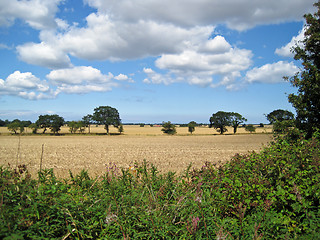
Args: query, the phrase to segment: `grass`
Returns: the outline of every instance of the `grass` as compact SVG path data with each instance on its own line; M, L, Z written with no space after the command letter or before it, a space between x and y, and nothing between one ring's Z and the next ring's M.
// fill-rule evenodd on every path
M28 169L23 165L16 169L0 167L1 204L0 227L0 238L5 239L318 239L320 230L319 205L320 195L319 170L320 138L317 134L314 138L307 140L300 138L294 141L284 138L279 138L259 153L253 152L235 156L226 164L218 166L213 163L207 163L200 168L194 170L191 165L180 175L174 172L160 173L156 166L145 161L130 168L118 168L116 164L110 163L106 166L104 174L92 178L85 169L78 174L70 173L68 178L61 179L56 177L51 168L40 171L37 179L32 179L28 173Z

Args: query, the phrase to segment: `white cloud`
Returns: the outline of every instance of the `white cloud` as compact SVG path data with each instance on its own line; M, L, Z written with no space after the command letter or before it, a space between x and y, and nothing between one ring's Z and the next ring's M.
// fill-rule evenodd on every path
M99 83L103 83L110 82L113 77L114 76L110 73L107 75L102 74L100 70L97 69L90 66L78 66L80 67L76 67L56 70L51 71L46 77L51 81L55 83L56 84L68 84L73 85L92 82Z
M20 71L16 71L11 74L4 80L0 79L0 95L13 95L32 100L36 99L51 98L53 97L52 92L50 92L49 86L46 81L42 81L31 73L29 72L21 73Z
M32 27L36 29L44 29L57 27L54 19L55 15L58 10L58 5L63 0L30 0L26 1L26 0L21 1L17 0L0 0L0 25L10 25L18 18L23 20L27 23Z
M59 36L58 45L67 52L74 56L85 59L92 60L117 60L134 59L152 56L157 56L163 53L172 53L180 51L185 47L188 41L196 41L199 37L210 34L214 29L211 27L197 27L190 29L181 28L173 25L141 20L141 21L132 23L128 22L120 22L114 21L107 15L92 13L87 18L87 27L83 28L73 28L65 34Z
M299 33L296 37L295 35L288 44L280 48L276 49L275 53L281 56L288 57L294 57L294 53L292 51L293 48L297 46L298 46L302 47L303 45L304 33L305 35L306 28L304 27Z
M109 72L107 75L101 73L101 71L97 69L90 66L79 66L81 67L76 67L64 69L54 70L47 75L47 79L51 81L55 85L57 86L57 94L62 92L67 93L73 93L82 94L90 92L100 92L111 91L112 87L116 87L118 85L113 81L114 77L113 74ZM119 76L124 76L123 74Z
M229 28L239 30L245 30L260 24L280 23L288 20L301 20L304 13L312 11L312 6L315 0L291 0L289 5L287 0L251 1L253 0L230 0L226 1L216 0L161 0L163 1L155 0L137 0L133 1L128 0L124 1L114 0L85 0L90 6L96 8L100 13L109 14L114 20L125 22L138 22L143 19L157 22L168 23L188 28L198 25L202 26L209 25L216 25L222 23L226 23Z
M241 76L240 72L248 69L252 63L252 55L251 51L244 49L233 48L222 36L217 36L214 38L209 40L205 40L197 45L190 46L189 49L177 54L164 54L156 60L156 66L162 70L166 70L169 72L163 76L146 67L144 71L149 77L143 82L150 83L160 83L169 84L173 82L186 82L193 85L206 86L210 86L214 87L222 85L228 86L227 85L231 84L231 79L235 79L235 76ZM225 81L228 77L229 81Z
M147 84L163 84L167 85L171 83L176 82L167 74L168 75L163 75L155 72L155 71L150 68L144 68L143 71L146 75L147 73L147 78L146 78L142 81Z
M212 33L217 24L225 24L233 29L244 30L259 24L276 23L289 20L301 20L302 14L311 9L313 0L292 0L288 6L287 0L254 1L248 0L239 1L235 0L224 1L216 0L177 0L173 1L165 0L161 1L155 0L146 1L142 0L128 0L124 1L112 0L85 0L87 4L97 9L97 12L89 14L86 18L86 26L80 28L76 25L70 26L64 20L52 17L60 0L55 0L53 4L53 10L49 9L50 19L54 21L57 28L57 32L45 30L40 33L40 43L29 43L17 47L20 59L28 63L55 69L71 67L69 55L86 60L111 60L111 61L143 58L152 56L154 57L172 54L184 54L194 45L202 45L202 49L197 49L197 52L210 52L214 54L223 53L231 47L222 37L213 39L202 44ZM50 0L45 0L43 5L48 8ZM37 0L30 1L36 5Z
M44 42L39 43L41 44L32 43L28 43L17 47L17 51L20 59L30 64L46 67L53 69L68 67L71 67L72 65L69 58L59 47L55 47L52 45L48 44Z
M133 79L124 74L119 74L119 75L114 77L114 79L120 81L125 82L123 81L133 83L134 81Z
M291 61L290 63L286 62L280 61L275 63L263 65L262 67L258 68L257 67L247 72L245 79L247 83L252 83L256 82L265 83L278 83L283 82L283 77L286 76L292 76L297 72L299 71L298 67L293 64Z

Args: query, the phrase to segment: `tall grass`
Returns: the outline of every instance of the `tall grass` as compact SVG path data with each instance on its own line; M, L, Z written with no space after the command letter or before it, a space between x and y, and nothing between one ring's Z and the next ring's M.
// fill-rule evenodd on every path
M0 166L0 239L7 239L318 239L320 228L320 210L319 206L320 192L320 173L319 169L320 152L319 135L309 140L300 137L294 141L281 137L259 153L252 152L245 155L236 155L226 164L218 166L207 162L201 169L193 169L191 165L179 176L172 172L160 174L155 166L146 162L128 169L120 169L114 163L107 164L105 174L93 179L84 169L80 174L74 175L70 172L69 178L59 179L55 176L52 169L40 170L38 179L32 179L25 166L21 165L16 169Z

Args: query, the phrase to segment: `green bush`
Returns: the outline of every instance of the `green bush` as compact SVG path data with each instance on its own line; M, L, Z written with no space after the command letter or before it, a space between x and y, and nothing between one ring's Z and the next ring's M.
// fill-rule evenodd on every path
M256 128L251 124L249 124L245 126L245 130L251 132L249 133L255 132Z
M164 127L160 130L167 134L172 135L176 134L176 128L174 124L173 124L169 121L167 122L163 122L162 126Z
M172 172L160 174L156 167L145 161L128 169L120 169L114 164L110 163L106 168L105 174L93 179L85 170L74 176L70 171L70 177L66 179L57 179L52 170L42 170L36 179L31 178L25 166L14 169L0 166L0 239L7 239L317 239L320 228L319 208L320 192L319 178L320 134L315 134L312 139L306 140L301 136L294 140L287 137L280 137L259 153L253 152L243 155L237 155L225 164L206 163L201 169L193 169L191 164L180 177Z

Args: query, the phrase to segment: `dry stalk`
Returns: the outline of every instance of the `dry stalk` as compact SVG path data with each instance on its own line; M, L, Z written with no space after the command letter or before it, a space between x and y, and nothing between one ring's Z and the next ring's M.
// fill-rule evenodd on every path
M21 146L20 142L21 142L20 138L20 134L19 133L19 137L18 140L19 138L18 143L17 157L16 162L16 169L18 169L19 160L20 152L20 144Z
M42 170L43 154L44 152L44 144L42 144L42 149L40 161L40 168L39 172L43 171Z

